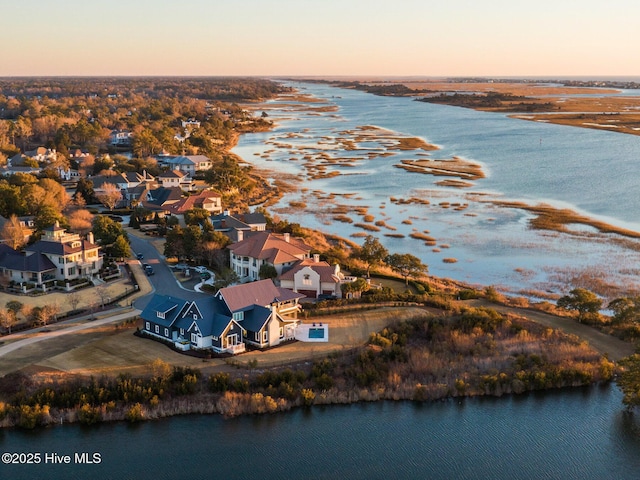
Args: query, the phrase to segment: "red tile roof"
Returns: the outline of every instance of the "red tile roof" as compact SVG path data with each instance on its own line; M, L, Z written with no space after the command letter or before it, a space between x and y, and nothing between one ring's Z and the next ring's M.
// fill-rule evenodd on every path
M292 237L287 241L285 235L274 234L270 232L261 232L244 240L231 245L228 248L236 255L266 260L272 264L280 264L303 259L310 253L311 248L298 238Z

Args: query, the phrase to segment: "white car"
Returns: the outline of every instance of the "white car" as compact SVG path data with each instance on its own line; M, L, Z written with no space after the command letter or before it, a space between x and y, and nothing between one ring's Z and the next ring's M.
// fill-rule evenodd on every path
M203 273L205 273L209 270L206 267L202 266L198 266L194 268L195 272L202 274Z

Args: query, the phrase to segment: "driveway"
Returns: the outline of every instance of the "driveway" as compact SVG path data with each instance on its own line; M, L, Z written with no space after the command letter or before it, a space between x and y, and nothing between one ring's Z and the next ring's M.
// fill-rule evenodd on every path
M146 277L156 293L166 295L182 298L186 300L197 300L208 295L184 288L176 279L173 273L166 263L164 257L153 244L149 239L139 236L139 232L133 233L128 229L131 248L135 254L141 253L144 258L139 263L145 263L150 265L154 269L154 274ZM134 306L142 311L151 299L151 294L134 301Z

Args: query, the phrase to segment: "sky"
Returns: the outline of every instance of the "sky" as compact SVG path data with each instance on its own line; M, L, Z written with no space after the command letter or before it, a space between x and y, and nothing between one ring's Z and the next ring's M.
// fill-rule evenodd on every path
M640 4L637 0L606 2L599 0L267 0L56 0L0 0L0 76L182 75L207 76L229 75L284 76L439 76L640 76L640 31L637 26Z

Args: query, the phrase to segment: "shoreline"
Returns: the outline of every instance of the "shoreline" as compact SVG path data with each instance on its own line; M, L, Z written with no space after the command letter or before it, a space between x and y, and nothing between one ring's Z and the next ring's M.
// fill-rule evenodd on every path
M148 419L163 418L177 414L212 413L218 413L228 416L242 414L265 413L283 411L302 406L300 398L295 404L283 404L269 395L260 394L262 397L255 397L252 393L250 398L234 396L215 397L207 394L201 399L197 399L193 402L173 401L158 406L158 410L150 410ZM436 388L436 397L431 397L429 392L424 392L427 398L415 399L416 392L400 394L398 392L382 393L378 390L371 392L349 390L334 392L336 396L333 400L326 397L313 397L318 399L317 405L331 404L354 403L365 401L395 400L426 401L441 400L445 398L458 398L458 395L444 394L441 389L438 397ZM104 415L111 421L127 420L128 412L109 412L105 410ZM236 404L245 405L241 408L250 408L252 411L234 410ZM166 412L172 410L178 412L166 415L160 415L160 412ZM480 396L487 395L479 393L474 395L461 395L464 396ZM492 396L501 396L512 392L496 394ZM232 155L244 161L236 154L228 152ZM590 382L586 385L591 385L598 382ZM534 388L526 391L534 391L538 389ZM217 402L211 401L217 397ZM73 412L67 412L70 416ZM362 214L367 215L365 210Z
M79 381L73 378L48 384L28 393L34 399L21 408L19 416L6 404L0 404L1 426L30 428L65 423L91 424L125 420L133 423L186 414L220 414L226 417L287 411L295 408L388 400L426 402L464 397L492 396L497 397L534 391L588 386L611 380L615 364L573 337L528 319L477 307L469 307L451 315L450 320L428 312L399 322L391 322L387 328L372 334L365 345L323 357L312 364L299 360L283 365L261 369L247 367L232 374L220 372L205 378L199 370L187 367L170 371L164 362L157 360L151 364L145 377L118 376L112 379L101 378ZM423 332L423 325L439 326L451 334L450 340L428 339L407 342L409 331ZM72 408L55 407L55 398L80 395L85 399ZM129 402L107 401L115 388L131 395ZM477 355L480 365L488 361L496 365L500 374L473 367ZM496 340L498 350L494 353L482 346L487 339ZM516 344L526 354L515 357L512 350ZM91 400L99 389L102 400L97 405ZM475 318L473 332L465 323L467 318ZM153 392L159 389L169 395L163 399ZM539 365L537 351L548 359ZM349 373L352 368L364 373ZM530 354L533 364L525 360ZM424 381L434 374L432 381ZM51 398L51 407L45 400Z
M611 248L600 247L597 254L603 258L594 257L600 268L607 257L622 255L622 250L638 252L640 248L636 243L640 235L637 230L626 226L624 221L617 222L586 215L561 203L548 207L539 201L528 203L517 200L505 200L496 192L472 191L476 184L469 176L480 179L487 175L485 166L476 161L457 158L442 160L431 157L432 152L409 151L410 157L393 158L399 152L382 143L365 145L380 158L379 149L389 156L389 164L412 173L428 174L434 184L405 194L423 200L424 208L415 203L406 218L402 219L404 201L395 202L392 210L393 198L383 198L361 202L361 194L344 188L348 175L366 175L370 152L354 150L346 160L332 151L332 145L348 144L357 146L357 134L371 125L342 127L339 122L329 123L337 132L317 138L304 127L301 132L304 149L299 149L299 142L283 140L293 135L287 127L267 137L265 148L252 154L261 157L254 160L250 157L253 150L249 145L246 153L240 153L267 178L275 179L287 175L289 187L273 211L301 224L304 216L314 217L312 228L326 231L325 225L334 225L328 230L335 233L337 222L345 225L345 235L357 240L371 233L400 242L422 232L418 224L430 223L431 218L436 216L440 226L449 223L469 225L468 235L487 235L482 228L476 231L475 226L522 217L526 218L527 228L537 232L531 240L507 237L503 242L515 249L525 241L528 249L537 248L542 252L547 246L548 231L563 235L579 249L586 248L586 242L610 244ZM464 242L460 244L439 226L442 231L429 233L431 252L426 252L423 260L430 265L457 259L459 268L465 263L465 254L469 254L468 263L479 261ZM531 268L514 257L512 271L500 271L501 279L478 282L454 274L452 278L466 283L489 284L511 291L522 281L513 272L532 272ZM603 271L620 290L632 281L616 270ZM548 289L542 283L554 283L539 269L541 279L524 290L541 292ZM448 277L462 269L438 267L437 276ZM453 249L460 247L464 251L448 256L440 244ZM408 135L375 126L387 136ZM388 220L395 216L404 225L416 224L415 228L403 226ZM342 186L334 191L331 186L334 177ZM306 183L307 179L321 181L319 187ZM288 120L286 109L277 114ZM305 105L296 105L296 112L302 112ZM313 150L313 141L318 141L318 150ZM379 159L376 167L385 168ZM451 213L447 219L443 216L447 210Z

